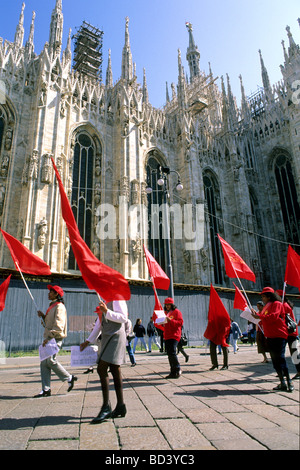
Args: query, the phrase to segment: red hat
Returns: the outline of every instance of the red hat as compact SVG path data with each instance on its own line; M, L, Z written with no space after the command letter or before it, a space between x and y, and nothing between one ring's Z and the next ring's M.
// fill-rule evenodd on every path
M282 297L283 293L283 290L278 289L277 291L276 289L276 293L280 296Z
M268 293L274 293L274 289L270 287L264 287L261 293L261 294Z
M55 286L49 285L46 287L50 290L51 290L55 291L58 295L59 293L60 297L63 297L64 293L63 289L60 286L54 285Z
M165 299L164 304L174 304L174 300L171 298L169 297Z

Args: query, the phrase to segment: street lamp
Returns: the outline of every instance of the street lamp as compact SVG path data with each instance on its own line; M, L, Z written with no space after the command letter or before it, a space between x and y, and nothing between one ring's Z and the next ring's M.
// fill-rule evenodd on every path
M168 292L168 295L174 298L173 274L171 257L170 234L169 218L168 215L167 205L169 202L169 186L168 175L171 173L176 173L178 179L176 189L179 192L183 190L183 185L182 185L179 173L175 170L171 170L170 168L166 167L159 166L159 178L157 181L157 185L161 187L163 192L163 207L164 215L163 219L166 225L165 230L166 235L167 233L166 242L167 274L170 280L170 284ZM151 187L146 187L146 194L151 194L153 190Z

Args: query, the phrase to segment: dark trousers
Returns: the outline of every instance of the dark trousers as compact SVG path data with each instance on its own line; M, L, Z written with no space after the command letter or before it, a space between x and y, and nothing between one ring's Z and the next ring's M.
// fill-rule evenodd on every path
M179 372L180 370L180 365L177 356L177 347L178 343L179 342L174 339L167 339L169 340L165 340L165 346L169 361L171 371L172 375L173 373L175 374Z
M210 342L210 353L211 361L213 366L218 367L217 350L217 345L211 341ZM222 347L223 357L223 367L228 367L228 351L227 347L220 346Z
M267 343L273 365L273 366L279 377L282 380L284 376L288 377L289 373L285 358L285 350L287 341L283 338L267 338Z

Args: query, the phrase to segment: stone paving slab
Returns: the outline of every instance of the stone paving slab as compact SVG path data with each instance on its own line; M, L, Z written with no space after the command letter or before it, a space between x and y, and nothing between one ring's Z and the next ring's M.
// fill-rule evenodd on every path
M166 379L169 369L167 357L157 352L149 354L142 352L136 354L137 366L132 368L128 363L122 367L124 396L128 412L124 418L110 419L98 425L90 425L91 420L98 414L102 404L101 387L97 373L83 374L84 368L70 369L70 356L62 356L60 360L70 372L76 374L78 379L73 390L68 394L66 384L59 381L56 376L52 376L52 396L36 399L32 398L40 389L39 358L21 358L10 360L0 366L0 450L98 450L111 452L147 450L153 452L182 452L191 453L202 450L299 450L299 381L294 381L295 389L293 393L272 391L278 382L271 364L262 364L255 347L242 345L237 355L229 354L229 369L209 371L211 365L210 358L202 349L189 348L189 362L185 364L183 356L179 356L183 373L179 379ZM111 401L113 408L117 401L111 379ZM288 356L289 371L294 375L294 367Z

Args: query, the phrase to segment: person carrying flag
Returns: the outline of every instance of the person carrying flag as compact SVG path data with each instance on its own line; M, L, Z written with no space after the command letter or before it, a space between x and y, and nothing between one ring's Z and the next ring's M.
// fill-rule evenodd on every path
M180 340L183 323L183 319L182 314L178 308L174 304L174 300L169 297L165 299L164 306L166 317L164 328L164 336L166 352L167 352L170 366L170 374L165 378L170 379L176 379L180 377L181 371L180 364L177 357L177 346Z
M272 389L276 391L287 391L292 392L294 387L290 379L289 372L285 357L285 351L288 335L288 330L285 321L285 313L283 305L280 298L271 287L264 287L261 293L262 300L264 304L264 309L260 312L256 312L252 308L252 313L253 317L261 320L264 333L267 340L267 344L272 360L273 366L277 373L280 380L280 384ZM287 385L285 382L285 377L287 381Z
M48 297L50 301L50 305L45 315L41 310L38 310L38 317L42 318L42 323L45 329L44 334L43 347L47 344L50 339L54 338L59 349L61 348L62 342L67 335L67 314L63 299L64 293L63 289L59 286L55 285L48 285L49 292ZM63 381L65 381L69 383L68 392L72 390L77 377L68 373L58 361L55 354L41 361L40 365L42 386L42 390L39 394L34 396L34 398L38 398L47 396L51 396L51 370Z

